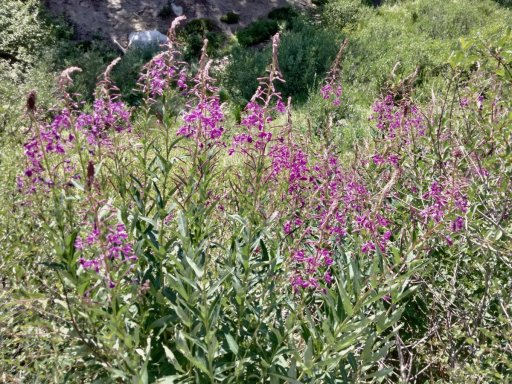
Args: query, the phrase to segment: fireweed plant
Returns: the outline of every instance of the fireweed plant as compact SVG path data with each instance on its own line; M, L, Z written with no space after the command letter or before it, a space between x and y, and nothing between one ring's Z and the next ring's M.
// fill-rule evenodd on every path
M66 379L103 382L222 383L336 383L410 380L423 372L412 370L413 347L404 344L402 316L412 292L422 287L423 273L440 254L459 254L465 241L483 241L470 233L470 218L480 215L498 228L505 228L504 218L496 218L501 199L486 203L483 197L492 194L491 184L503 191L507 182L497 176L484 148L467 149L468 134L445 123L447 101L424 111L414 102L410 88L400 85L374 102L372 116L376 126L372 138L359 147L351 160L337 156L333 143L311 143L293 123L291 100L284 101L274 85L283 81L278 62L279 34L274 36L272 61L254 96L243 111L239 125L228 124L210 68L205 41L197 72L191 76L175 42L175 31L183 16L172 22L167 49L147 63L138 82L145 101L134 111L121 101L109 75L116 61L103 74L91 108L77 103L66 89L76 68L67 69L60 78L61 99L56 108L45 113L29 102L30 134L24 146L27 166L17 185L44 220L54 248L49 265L59 277L58 302L66 312L60 323L66 329L66 352L76 363ZM471 89L468 83L460 102L451 104L452 112L463 115L471 110L483 117L492 108L487 124L501 136L508 107ZM341 102L340 67L345 40L320 92L337 107ZM467 357L473 352L461 346L456 352ZM42 193L51 197L51 204L36 197ZM505 150L499 145L491 149L501 155Z

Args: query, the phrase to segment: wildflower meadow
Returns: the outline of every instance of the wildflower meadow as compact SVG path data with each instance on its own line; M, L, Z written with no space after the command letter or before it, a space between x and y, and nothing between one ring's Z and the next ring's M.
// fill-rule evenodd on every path
M251 99L236 111L224 96L215 61L209 58L207 38L196 63L185 62L176 30L186 17L175 18L168 32L169 42L140 69L134 92L141 96L135 104L126 102L111 75L121 59L114 59L98 78L91 102L84 101L72 88L83 68L71 65L56 78L52 103L41 104L37 89L26 95L19 149L2 181L10 186L4 202L13 220L3 220L2 243L20 241L3 259L2 290L12 289L0 307L0 382L118 383L507 383L512 375L512 211L512 110L512 35L508 29L490 40L465 38L447 59L444 75L427 94L417 95L420 67L383 84L366 117L367 134L349 140L337 131L340 109L347 108L349 87L341 75L351 38L338 40L338 50L315 90L318 115L298 114L293 96L283 96L287 79L280 67L281 31L273 35L265 71ZM25 222L26 233L15 233L14 222ZM15 259L21 248L28 250L24 259Z

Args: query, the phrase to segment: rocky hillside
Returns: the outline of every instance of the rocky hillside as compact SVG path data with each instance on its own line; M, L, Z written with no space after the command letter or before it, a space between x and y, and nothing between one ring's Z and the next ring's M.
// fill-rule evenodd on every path
M245 1L235 0L126 0L45 0L46 5L52 14L64 16L75 28L76 36L81 39L97 36L110 39L115 39L122 43L126 43L130 32L155 29L165 32L173 18L181 14L185 15L189 18L208 18L216 21L226 32L230 33L258 18L267 14L271 9L288 5L303 7L311 5L311 0L249 0ZM219 20L229 12L237 12L240 16L239 22L234 24L225 24Z

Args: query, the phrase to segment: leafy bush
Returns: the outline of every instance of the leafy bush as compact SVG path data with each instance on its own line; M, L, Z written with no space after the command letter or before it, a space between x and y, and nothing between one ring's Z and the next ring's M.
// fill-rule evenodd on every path
M319 79L329 68L335 56L341 40L339 36L331 30L327 29L320 29L304 21L302 24L298 24L293 30L283 33L282 40L279 51L279 59L280 67L285 78L286 82L278 86L284 97L291 96L296 102L301 103L307 99L309 91L315 88Z
M299 103L306 99L309 91L315 87L318 76L326 72L334 57L339 43L335 34L331 31L317 28L306 22L300 22L296 20L296 28L283 33L279 50L279 60L282 72L287 81L277 86L285 98L290 96ZM263 76L265 65L270 58L270 47L257 51L236 46L231 52L232 57L226 71L224 83L234 97L242 103L248 102L258 85L257 78Z
M200 55L200 54L204 39L209 39L209 54L213 54L226 42L226 36L215 22L209 19L201 18L192 20L185 25L178 33L178 39L185 44L185 49L184 54L186 59L197 59Z
M429 3L423 2L418 3L417 6L411 6L418 16L415 26L419 32L435 39L458 39L459 37L471 35L475 30L484 31L484 27L491 24L503 22L502 15L500 16L501 10L491 2L483 1L469 1L464 3L464 6L459 6L445 1L437 0Z
M237 13L232 11L222 16L220 20L225 23L230 24L236 24L238 23L240 19L240 15Z
M45 46L50 44L55 41L55 36L50 25L46 23L40 16L41 12L39 1L35 0L25 1L14 0L0 4L0 65L2 77L10 77L11 81L20 81L23 72L27 67L35 65L40 58Z
M159 10L158 15L159 17L163 18L167 18L175 15L172 7L172 0L170 0L166 3L165 3L163 7Z
M285 7L275 8L270 11L267 16L269 20L270 19L280 21L284 21L290 24L300 15L299 11L297 9L290 6Z
M279 25L276 20L266 19L262 19L253 22L246 27L239 30L236 34L239 44L246 47L258 44L268 40L279 30Z
M325 8L323 13L326 21L330 26L342 29L348 26L357 21L359 16L363 14L364 6L362 5L360 0L336 0L328 3Z
M245 105L252 96L258 86L258 78L264 74L265 68L270 58L270 51L266 49L261 50L249 49L239 46L234 46L230 51L230 58L229 63L223 76L223 84L229 92L234 101L241 105Z

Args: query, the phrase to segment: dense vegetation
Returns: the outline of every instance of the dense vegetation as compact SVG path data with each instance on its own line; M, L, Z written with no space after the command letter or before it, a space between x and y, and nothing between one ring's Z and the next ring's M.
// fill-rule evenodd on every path
M0 270L0 382L263 383L452 383L505 383L512 377L512 202L512 103L512 14L506 1L384 1L376 8L371 1L345 0L318 1L315 10L278 9L228 39L210 20L174 21L168 46L129 51L121 58L103 41L76 42L64 21L51 20L37 0L0 3Z

